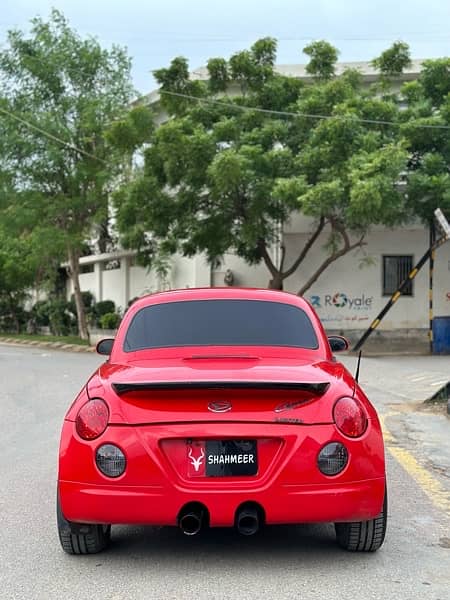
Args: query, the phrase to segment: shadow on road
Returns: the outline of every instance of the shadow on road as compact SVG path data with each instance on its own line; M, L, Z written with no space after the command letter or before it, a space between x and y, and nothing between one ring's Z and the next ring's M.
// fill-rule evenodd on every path
M299 560L305 560L317 553L332 554L335 560L337 555L341 555L343 559L349 554L337 547L333 524L315 524L313 525L283 526L267 527L257 534L250 537L241 536L234 529L228 528L207 529L193 537L184 536L178 528L162 527L113 527L111 545L105 554L98 555L99 559L110 561L113 558L131 557L139 558L143 561L154 560L161 564L170 563L173 568L177 561L197 567L200 561L205 567L212 568L217 567L219 563L244 568L247 564L255 567L255 563L264 563L268 560L285 566L290 561L298 567Z

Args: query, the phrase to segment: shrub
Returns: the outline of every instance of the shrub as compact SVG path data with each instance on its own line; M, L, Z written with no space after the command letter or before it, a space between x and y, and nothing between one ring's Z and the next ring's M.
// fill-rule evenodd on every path
M44 301L38 301L33 307L31 312L37 326L49 326L51 334L61 336L73 334L77 333L77 320L73 310L72 304L62 299L52 299Z
M49 320L50 300L42 300L36 302L33 306L31 310L32 315L38 327L46 327L50 325Z
M95 302L95 298L93 294L89 291L81 292L83 303L85 309L87 314L92 311ZM76 308L75 297L72 293L70 299L69 305L70 303L70 309L73 314L76 314Z
M27 321L30 317L30 313L25 310L22 305L8 298L0 298L0 331L7 333L19 333L25 330Z
M108 313L116 313L116 307L114 301L110 300L105 300L97 303L93 306L89 315L90 319L90 324L94 327L101 327L100 321L102 316Z
M102 300L104 301L97 302L94 307L95 312L98 317L99 318L105 314L108 313L115 313L116 309L116 307L114 301L110 300Z
M120 323L121 317L117 313L112 312L106 313L101 316L99 320L101 329L116 329Z

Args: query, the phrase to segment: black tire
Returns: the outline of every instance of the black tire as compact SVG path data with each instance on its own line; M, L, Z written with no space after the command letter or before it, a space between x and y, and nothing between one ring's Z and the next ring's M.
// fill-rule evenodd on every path
M63 550L67 553L73 555L77 555L94 554L102 551L108 546L110 539L111 525L81 524L72 524L64 518L60 507L59 498L57 501L57 522L59 538Z
M382 546L385 537L387 521L387 494L386 492L381 514L373 520L347 523L335 523L336 536L339 546L349 551L375 552Z

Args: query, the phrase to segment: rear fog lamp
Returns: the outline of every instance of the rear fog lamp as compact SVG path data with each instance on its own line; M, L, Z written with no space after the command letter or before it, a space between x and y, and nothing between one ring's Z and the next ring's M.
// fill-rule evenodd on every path
M341 472L347 464L348 460L348 453L344 445L338 442L332 442L323 447L319 453L317 461L319 470L325 475L332 476Z
M120 448L112 444L104 444L97 449L96 454L96 464L100 471L105 475L109 477L118 477L124 473L126 466L126 457Z

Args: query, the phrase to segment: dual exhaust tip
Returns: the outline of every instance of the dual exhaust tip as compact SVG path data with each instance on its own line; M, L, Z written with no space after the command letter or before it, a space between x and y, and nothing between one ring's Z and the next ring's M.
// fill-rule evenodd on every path
M237 511L236 518L236 528L238 532L242 535L246 536L250 536L256 534L260 527L261 523L260 514L257 508L251 507L245 508L245 507Z
M179 526L185 535L189 536L193 536L197 534L201 529L203 524L204 516L203 518L204 511L190 511L190 512L183 513L179 519Z
M245 506L237 510L235 522L237 531L242 535L249 536L256 534L261 526L261 510L253 506ZM189 536L193 536L200 532L205 522L205 514L207 511L201 507L197 508L189 509L182 512L179 518L179 526L185 535Z

